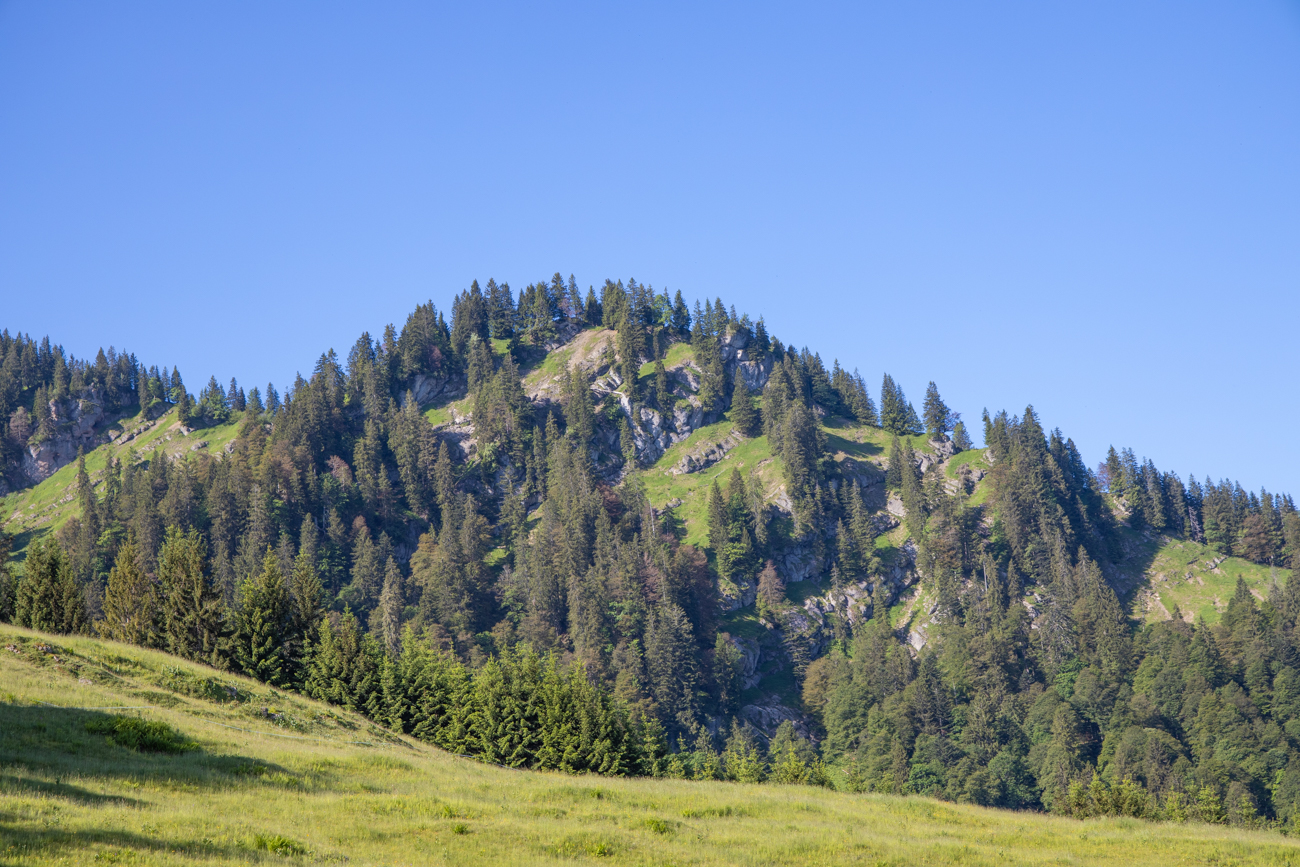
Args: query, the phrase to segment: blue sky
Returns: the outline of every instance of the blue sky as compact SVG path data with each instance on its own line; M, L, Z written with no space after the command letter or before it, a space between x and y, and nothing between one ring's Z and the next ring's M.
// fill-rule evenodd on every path
M1300 4L1276 3L567 5L250 3L20 3L0 3L0 326L51 337L83 357L112 342L154 363L177 364L195 392L208 378L283 385L330 346L344 353L363 328L375 333L430 297L442 308L475 277L523 285L561 270L584 286L627 277L765 315L776 336L859 369L873 386L887 369L918 404L930 379L964 416L1034 404L1047 426L1060 426L1095 464L1109 444L1129 445L1164 468L1300 494L1300 470L1291 442L1300 423L1296 360L1300 272Z

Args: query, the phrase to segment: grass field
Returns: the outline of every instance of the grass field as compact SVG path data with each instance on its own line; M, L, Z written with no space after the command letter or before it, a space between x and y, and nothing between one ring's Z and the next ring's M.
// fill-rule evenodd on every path
M1300 846L1280 835L1210 826L1149 824L1134 820L1077 821L909 798L848 794L807 787L579 777L501 769L449 755L411 740L387 735L359 717L154 652L89 639L53 637L0 625L0 665L0 863L15 865L80 864L415 864L968 865L1300 864ZM94 730L116 714L163 723L192 746L179 754L137 752Z

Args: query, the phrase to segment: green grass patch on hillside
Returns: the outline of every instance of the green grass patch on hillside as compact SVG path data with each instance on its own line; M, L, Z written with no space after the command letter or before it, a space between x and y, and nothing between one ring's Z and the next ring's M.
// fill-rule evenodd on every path
M1127 559L1127 563L1146 564L1139 586L1128 596L1133 616L1148 623L1169 619L1176 608L1182 613L1212 624L1219 620L1235 592L1238 578L1242 579L1259 599L1267 598L1275 581L1280 585L1290 576L1292 570L1259 565L1243 559L1223 556L1207 546L1193 541L1164 538L1156 542L1131 530L1124 530L1132 554Z
M528 371L525 377L525 381L535 381L559 376L567 371L571 350L562 348L547 353L534 364Z
M469 396L455 400L447 400L428 405L423 412L424 418L432 425L436 427L442 425L453 423L457 414L462 416L470 414L472 407L472 402Z
M507 770L453 756L414 740L387 734L362 717L155 652L86 638L52 637L0 624L0 643L18 648L0 655L0 860L7 864L104 863L194 865L267 863L430 864L562 864L596 860L608 864L781 865L823 864L1040 865L1293 864L1300 860L1300 845L1282 835L1213 826L1145 823L1129 819L1078 820L903 797L859 795L801 786L606 778ZM163 725L196 747L179 753L138 751L86 730L109 716L91 707L150 704L138 717ZM187 681L219 679L243 699L216 701L169 690L166 684L182 671ZM304 720L304 729L287 731L267 713Z
M957 454L950 458L945 467L945 473L948 478L957 478L961 466L969 466L987 471L991 467L985 457L985 449L968 449Z
M780 461L772 456L766 437L745 439L722 460L696 473L673 475L667 471L687 453L705 443L720 441L732 431L732 425L728 420L698 429L687 439L674 445L653 466L640 472L651 504L662 510L671 499L683 500L675 511L685 525L687 532L685 542L702 547L707 544L707 510L708 490L715 479L724 487L733 467L739 468L744 475L752 468L758 468L759 475L769 493L779 486L782 475Z
M851 456L864 459L880 456L887 456L893 435L880 428L860 424L838 417L830 417L821 426L827 436L828 444L833 451L842 451ZM910 442L914 451L932 453L933 450L926 435L907 435L900 438L900 442Z

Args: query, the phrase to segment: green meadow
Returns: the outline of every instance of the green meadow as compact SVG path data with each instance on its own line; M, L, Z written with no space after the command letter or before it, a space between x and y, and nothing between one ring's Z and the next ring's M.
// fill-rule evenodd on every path
M87 638L52 636L0 625L0 863L12 865L83 864L384 864L973 865L1300 864L1300 845L1281 835L1215 826L1160 824L1124 819L1078 821L911 798L852 794L810 787L587 777L507 770L454 756L380 729L359 716L156 652ZM121 733L152 731L157 738L140 742Z

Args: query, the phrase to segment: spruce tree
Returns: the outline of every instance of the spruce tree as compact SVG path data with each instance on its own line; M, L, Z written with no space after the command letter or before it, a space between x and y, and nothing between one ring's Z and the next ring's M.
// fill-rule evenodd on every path
M951 427L951 412L941 398L934 382L930 381L928 385L923 407L925 428L931 439L944 440Z
M273 550L268 547L259 571L245 579L240 588L240 605L235 617L235 628L232 641L235 660L243 672L273 686L287 686L284 652L289 616L289 598L277 558Z
M674 406L671 388L662 358L655 360L655 403L660 412L666 414L672 411Z
M137 548L133 538L129 538L118 551L115 563L109 574L103 601L103 618L94 625L100 635L109 639L146 647L158 646L160 612L155 584L143 570L137 555Z
M733 389L731 419L736 429L744 436L752 438L760 429L758 414L754 406L752 395L740 370L738 368Z
M709 545L718 556L730 538L730 523L726 504L715 478L709 490L708 509L708 527Z
M159 557L159 579L162 591L162 631L166 648L171 653L214 666L221 663L224 645L226 610L208 572L207 544L195 529L185 533L173 526L166 534Z
M59 544L51 537L47 537L30 546L26 560L24 574L15 591L14 620L18 625L49 632L72 633L84 631L86 623L85 599L68 560Z
M952 441L956 450L960 452L970 449L973 444L966 429L964 422L959 420L953 425Z
M380 629L383 644L390 657L395 658L401 653L401 617L403 608L402 575L393 557L387 559L383 588L380 599L379 611Z

